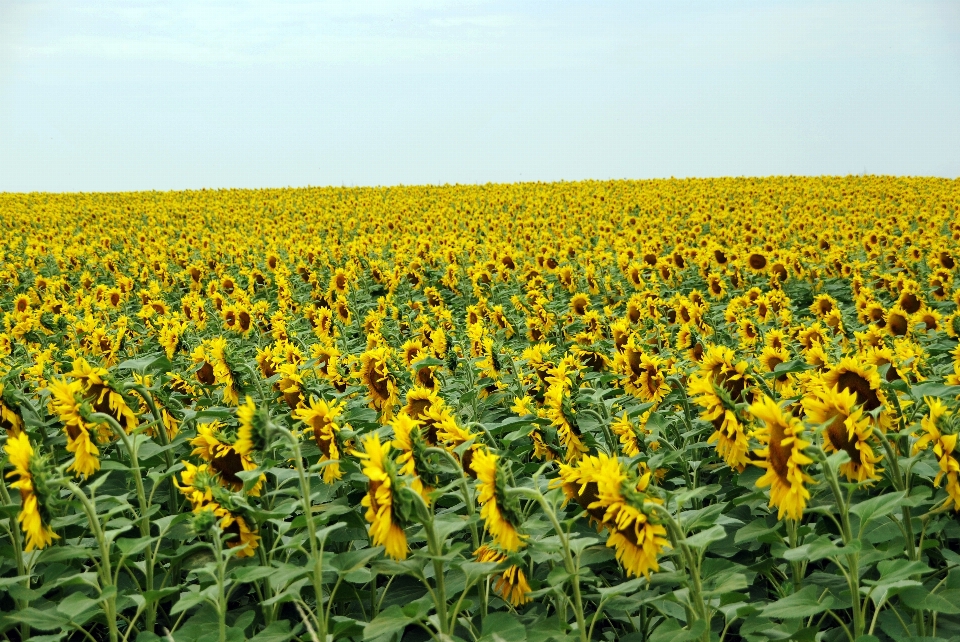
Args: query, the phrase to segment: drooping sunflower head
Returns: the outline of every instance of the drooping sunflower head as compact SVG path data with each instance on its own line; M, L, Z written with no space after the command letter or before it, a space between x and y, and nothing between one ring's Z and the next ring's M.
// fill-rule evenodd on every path
M391 418L397 397L397 385L388 365L389 353L389 348L384 346L365 351L360 358L360 370L357 376L367 388L371 407L381 411L381 420L384 424Z
M223 484L234 491L241 491L244 487L244 481L237 473L252 471L256 469L256 464L248 453L241 453L236 446L236 439L227 433L224 425L216 421L208 424L197 424L197 436L189 442L194 448L191 454L199 456L209 463L210 469L216 473ZM259 496L261 490L265 481L265 475L261 475L256 483L248 492L253 496Z
M47 459L35 452L26 433L22 432L7 439L4 449L14 470L6 474L7 478L18 477L9 487L19 490L21 501L21 508L18 515L18 520L26 537L25 552L44 548L60 537L51 528L51 504L55 500L58 483L54 469Z
M845 357L837 364L822 374L823 385L828 388L836 388L849 391L856 395L858 405L862 405L867 413L880 409L879 418L879 426L884 430L888 429L892 421L892 417L887 408L886 396L881 386L881 379L876 367L868 363L859 356Z
M575 500L599 526L609 531L607 546L615 549L616 555L629 576L646 575L659 569L657 557L664 547L668 545L665 528L646 510L645 503L649 501L660 503L658 499L646 493L652 473L647 472L641 479L626 470L619 458L601 455L584 457L576 466L561 465L560 478L553 483L562 487L567 497Z
M50 393L49 408L51 412L59 417L67 436L67 451L75 454L75 459L68 469L77 475L87 478L100 469L99 452L90 433L91 426L83 419L83 408L84 398L82 392L82 382L78 380L70 381L53 379L48 386Z
M396 560L406 559L408 552L407 538L404 529L405 520L397 502L396 494L399 490L399 480L397 474L396 464L389 455L391 447L389 442L381 443L378 434L369 434L362 441L363 451L352 453L362 460L362 472L368 479L368 490L360 503L367 508L365 518L370 524L370 536L374 545L384 545L387 555Z
M939 470L934 482L934 486L939 486L946 475L948 497L945 503L953 503L955 511L960 511L960 462L956 453L958 438L955 416L940 399L925 396L924 401L928 408L928 413L920 420L923 432L913 447L913 454L932 448L939 465Z
M269 440L269 418L265 408L258 409L250 396L246 396L246 402L238 407L237 416L240 426L238 430L238 437L234 446L238 453L249 456L256 452L262 452L267 448Z
M391 443L392 447L398 451L397 463L401 466L399 472L413 479L411 487L422 496L428 504L431 500L429 494L439 482L438 476L427 463L426 449L430 446L423 434L423 426L421 421L412 418L404 411L402 411L391 420L390 425L394 433L394 438Z
M863 407L858 405L856 396L851 390L835 388L817 388L813 394L803 398L802 403L809 423L823 426L824 448L829 452L845 451L851 460L841 466L840 471L851 481L861 482L879 479L880 469L875 465L883 458L874 452L875 440L872 433L873 428L869 417L864 414Z
M481 505L481 516L485 521L486 529L493 537L496 544L505 551L514 552L524 546L525 536L519 530L522 519L516 500L508 496L506 472L502 466L499 456L484 448L474 449L471 465L477 476L478 501Z
M802 439L803 427L798 418L784 412L769 396L750 406L750 413L763 424L752 434L764 447L754 452L758 458L754 463L767 471L757 482L757 487L771 486L770 506L778 506L778 520L787 517L794 520L800 519L810 495L806 485L813 481L804 471L804 467L812 463L811 459L804 454L804 449L811 443Z
M497 577L494 583L494 591L503 599L516 607L533 601L529 595L531 589L521 568L516 564L510 564L502 574ZM476 560L482 563L498 563L510 561L510 556L492 547L483 545L474 552Z
M21 433L24 428L24 423L20 414L16 409L18 405L15 397L16 393L14 387L0 383L0 426L6 433L8 437L16 436Z
M132 406L134 402L123 393L121 387L106 369L92 366L81 357L73 361L73 370L67 376L81 383L82 394L89 403L93 411L111 416L128 432L134 429L138 423L137 413Z

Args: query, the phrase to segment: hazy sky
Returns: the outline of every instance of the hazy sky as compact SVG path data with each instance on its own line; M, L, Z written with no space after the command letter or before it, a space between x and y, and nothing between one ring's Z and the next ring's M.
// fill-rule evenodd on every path
M0 0L0 191L78 191L324 185L371 185L739 175L868 173L960 176L960 3L854 1L580 2L431 1L203 2L57 2Z

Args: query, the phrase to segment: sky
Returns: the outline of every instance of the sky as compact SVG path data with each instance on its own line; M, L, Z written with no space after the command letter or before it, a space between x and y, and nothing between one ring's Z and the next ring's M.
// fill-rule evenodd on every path
M728 0L716 2L431 0L220 1L189 2L0 0L0 191L110 191L325 185L441 184L626 178L877 174L960 177L960 2L937 2Z

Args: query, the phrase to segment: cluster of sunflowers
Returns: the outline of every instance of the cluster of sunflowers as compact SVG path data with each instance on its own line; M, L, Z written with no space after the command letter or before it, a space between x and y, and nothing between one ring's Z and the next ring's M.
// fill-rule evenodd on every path
M405 188L0 195L0 424L5 432L7 529L12 552L0 561L0 587L23 578L25 589L2 595L0 610L55 608L55 596L69 595L43 569L46 552L98 534L100 549L73 570L86 572L114 553L105 528L138 528L155 552L127 545L116 553L121 592L150 595L148 602L90 595L93 616L57 625L130 637L159 634L204 610L182 553L164 557L162 544L219 542L230 566L263 566L248 586L211 603L225 622L228 609L253 611L245 636L286 619L289 633L319 628L338 638L390 633L420 623L430 634L480 637L483 618L500 608L529 622L561 621L562 635L645 636L686 626L692 638L729 632L745 639L778 639L763 623L775 622L776 611L728 605L774 604L806 586L807 577L822 561L777 562L783 550L829 536L852 551L858 500L901 493L896 517L908 559L950 579L960 530L946 522L960 509L960 454L955 419L960 394L960 185L954 180L885 177L633 181ZM868 601L858 584L841 628L860 635L934 634L938 615L919 598L903 603ZM269 583L288 563L311 569L330 555L372 550L361 572L342 575L372 596L371 611L326 589L330 569L315 571L312 581ZM365 624L382 622L394 600L386 575L415 577L432 597L431 609L406 609L398 630ZM759 580L710 594L709 568L736 561L743 576ZM775 544L742 538L733 526L763 521ZM603 591L628 585L634 601L601 616L608 599ZM39 619L0 616L0 633L44 626ZM440 598L444 573L461 573L460 598ZM728 543L717 555L696 545L709 532ZM940 631L960 630L949 609L939 619ZM95 490L110 489L115 503L97 508ZM885 557L865 555L867 582ZM185 534L172 529L186 514L196 528Z

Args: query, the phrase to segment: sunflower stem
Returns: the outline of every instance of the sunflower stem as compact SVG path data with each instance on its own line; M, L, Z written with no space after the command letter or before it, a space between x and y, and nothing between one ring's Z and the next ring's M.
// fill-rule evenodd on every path
M100 583L101 596L104 589L113 584L113 576L110 557L110 551L96 511L95 502L95 496L88 497L85 492L74 483L69 481L65 484L71 492L81 503L88 519L100 551L100 563L98 567ZM114 590L103 602L104 615L108 629L109 638L110 642L117 642L119 638L119 632L117 626L117 617L116 602L117 594Z
M218 591L217 596L217 606L218 622L219 642L226 642L226 623L227 603L225 589L225 565L223 548L221 539L222 531L218 524L213 529L213 535L212 539L216 560L216 565L217 571L216 578Z
M127 451L133 475L137 496L139 511L139 527L141 537L148 538L150 534L151 525L149 511L149 503L146 496L139 464L138 455L139 443L136 435L131 439L114 417L103 413L96 412L89 415L92 421L107 423L122 441ZM144 562L145 590L150 591L154 590L155 561L152 547L148 546L144 550ZM145 618L147 631L152 633L155 627L158 602L154 600L148 604ZM165 429L161 420L157 432L164 433Z
M127 383L125 388L133 390L139 394L146 402L157 425L156 431L161 445L164 449L163 454L168 471L174 467L173 455L168 447L170 443L162 415L157 406L155 401L147 388L141 384L133 383ZM172 515L177 513L177 493L172 475L168 480L168 509Z
M441 635L449 635L452 631L452 626L455 622L455 616L453 623L448 622L446 591L442 555L443 557L443 542L439 540L436 532L434 515L428 504L418 492L411 491L410 496L415 498L416 505L422 521L434 570L434 580L436 587L435 602Z
M573 595L573 604L579 637L582 642L589 642L588 632L585 619L579 580L579 569L571 552L569 541L569 533L561 527L554 508L539 489L539 475L543 467L533 476L534 488L521 487L513 489L513 491L537 501L548 518L562 545L563 552L564 566L570 578L570 582Z
M316 533L316 526L313 519L311 493L309 478L305 474L299 441L288 428L274 424L268 420L268 424L280 433L290 442L293 453L293 459L298 475L301 492L302 507L307 527L310 549L310 554L313 564L313 574L312 581L315 594L318 625L320 640L326 640L327 632L327 624L322 605L323 598L322 585L322 553L318 548Z
M881 431L878 427L874 426L873 430L875 435L881 443L893 470L890 479L895 489L906 494L908 490L908 481L900 468L899 461L894 446L890 441L887 435ZM903 521L907 552L910 560L919 561L919 552L915 545L915 535L913 531L911 509L907 506L903 506L901 510Z
M790 549L796 549L799 543L799 520L786 519L786 524L788 535ZM792 561L791 566L794 590L795 593L800 591L802 587L803 573L802 563L798 561Z
M698 556L694 555L687 542L681 526L670 512L663 506L655 502L645 501L643 510L656 513L663 518L672 542L675 549L679 548L687 568L690 581L689 587L691 596L692 610L697 619L703 619L707 625L702 636L703 642L710 642L710 626L711 617L703 597Z
M843 497L836 468L831 463L820 446L812 449L820 461L826 479L835 499L841 519L841 534L845 547L853 540L849 516L849 504ZM848 581L853 618L853 638L857 639L862 635L865 627L865 610L866 604L862 604L860 598L859 575L859 553L851 553L846 555L848 567Z
M9 532L13 546L14 555L17 567L17 575L23 577L27 572L23 557L23 546L20 534L20 526L16 516L12 515L9 518ZM11 505L11 500L4 476L0 474L0 497L5 505ZM25 640L30 637L30 625L21 622L20 627L21 639ZM29 607L29 599L23 600L14 597L14 603L18 611ZM0 460L0 471L5 467L8 458L4 457ZM30 578L26 577L25 587L29 592L30 586Z

